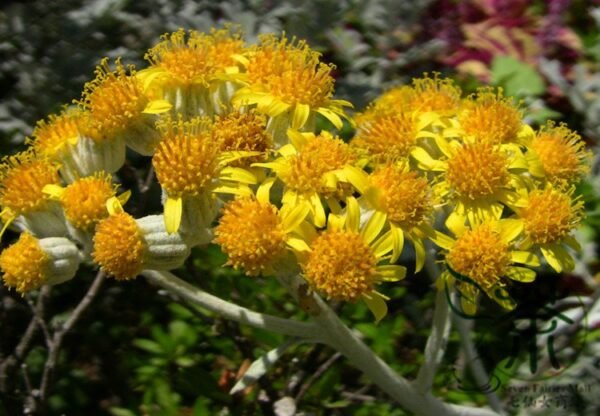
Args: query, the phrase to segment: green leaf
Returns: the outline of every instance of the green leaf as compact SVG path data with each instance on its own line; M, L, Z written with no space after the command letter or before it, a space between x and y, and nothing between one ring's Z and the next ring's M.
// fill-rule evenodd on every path
M110 415L113 416L136 416L136 413L135 413L130 410L125 408L115 407L111 407L109 410Z
M507 96L516 96L539 95L543 94L546 89L545 82L535 68L524 62L509 56L498 56L493 59L491 67L492 76L491 80L493 84L503 87Z
M161 345L153 341L146 339L135 339L133 342L134 345L139 348L151 353L156 354L162 354L164 351Z

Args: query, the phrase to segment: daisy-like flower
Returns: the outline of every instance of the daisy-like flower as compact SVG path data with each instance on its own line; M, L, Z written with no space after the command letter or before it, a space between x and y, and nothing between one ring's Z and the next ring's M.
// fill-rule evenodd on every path
M518 105L510 98L503 96L502 89L494 90L490 88L480 88L477 93L464 100L461 110L458 115L459 130L458 135L468 142L485 142L496 145L510 143L523 143L530 139L533 133L532 129L522 122L522 113Z
M108 275L120 280L126 280L134 278L144 269L153 270L171 270L181 266L190 253L190 248L179 233L167 233L162 216L154 215L136 219L124 211L118 199L113 197L106 202L110 215L97 224L93 240L92 258Z
M312 289L324 295L329 299L347 302L365 301L378 323L387 313L386 296L376 291L375 286L382 281L396 281L405 278L406 270L403 266L380 264L391 249L384 243L385 237L377 238L385 223L385 215L376 213L360 228L360 210L357 201L349 198L344 219L329 222L327 229L313 236L306 244L301 261L302 274Z
M504 204L511 207L522 205L522 190L524 186L520 175L527 170L527 164L524 156L515 144L495 145L483 141L464 143L439 137L435 140L446 159L436 161L422 148L418 147L411 153L422 169L441 172L439 183L434 184L434 192L452 206L452 210L445 224L452 230L468 221L472 225L501 217Z
M573 196L574 187L564 191L549 185L544 189L537 189L530 192L525 206L516 211L522 223L524 238L520 245L526 249L534 249L539 248L547 262L556 272L569 271L574 268L574 261L563 245L564 244L576 250L580 249L579 245L571 234L573 230L577 228L584 214L584 205L581 199Z
M265 116L254 111L250 111L245 113L234 111L233 112L216 117L212 129L215 138L220 144L221 151L228 152L259 152L258 156L239 159L231 163L232 166L250 168L251 163L265 161L269 151L273 149L273 142L272 137L267 131L267 121Z
M236 105L251 105L256 104L259 111L271 117L270 126L276 142L281 144L280 140L285 140L285 131L290 127L297 130L303 128L318 113L325 117L338 129L343 125L342 118L346 117L343 107L352 105L346 101L332 99L334 88L334 80L331 73L334 69L333 65L320 62L318 53L310 49L304 41L280 39L273 35L261 36L260 44L250 49L245 57L240 60L245 68L245 73L240 75L239 80L245 85L234 94L233 101Z
M522 234L523 227L521 222L513 219L502 220L482 223L470 228L463 228L457 231L456 240L438 232L431 238L437 245L446 250L445 259L447 269L441 274L442 282L456 286L461 296L461 305L464 312L472 316L476 312L478 294L482 292L506 309L510 310L514 308L515 304L506 290L507 279L522 282L530 282L535 280L536 273L529 268L521 266L515 266L514 263L535 267L539 266L539 259L532 252L515 249L515 240Z
M431 133L423 130L429 122L424 119L424 123L420 122L414 112L400 111L395 110L391 107L386 107L382 105L371 105L365 112L355 116L356 128L356 133L350 144L372 161L376 163L382 163L406 160L417 144L418 140L423 137L430 137Z
M74 146L77 142L80 135L77 120L80 113L79 109L65 108L61 113L48 116L47 120L42 120L38 121L34 130L32 139L28 139L28 143L33 147L36 153L42 157L59 161L69 152L69 147Z
M416 272L420 271L424 265L426 253L423 240L430 234L433 209L434 202L432 192L427 179L410 170L407 164L402 165L388 164L376 169L366 180L364 184L363 197L368 208L386 216L389 229L386 234L388 247L392 250L391 262L394 263L399 257L403 249L405 236L414 244L416 256Z
M228 106L234 88L232 83L227 81L228 75L239 73L237 58L244 52L244 43L239 32L230 27L219 30L212 30L209 35L190 30L188 34L182 29L162 36L162 41L148 51L145 57L150 63L150 67L139 72L138 76L143 82L146 90L154 91L174 105L176 111L186 116L209 115L220 112L220 106Z
M37 239L27 232L23 232L17 241L3 251L0 255L0 270L4 273L2 277L5 285L13 288L21 294L37 289L46 284L51 285L62 283L73 278L80 264L80 259L77 247L66 238L56 237Z
M282 156L271 162L254 164L272 169L285 186L282 201L283 205L289 205L294 206L305 202L309 203L314 223L318 227L323 227L326 222L325 210L321 200L322 196L333 211L339 211L339 202L352 193L353 189L351 184L356 176L358 159L352 149L340 139L324 131L317 135L310 133L300 133L290 130L288 134L292 142L278 150Z
M120 59L116 59L114 72L110 67L106 57L95 70L95 79L86 84L79 104L89 112L98 129L109 138L123 140L135 151L147 156L151 155L159 139L153 127L158 118L157 114L165 113L171 109L171 105L168 101L161 99L152 99L144 92L143 83L137 76L133 66L125 67L121 64Z
M304 235L300 226L309 212L309 207L305 204L279 209L268 201L268 187L257 192L257 197L241 197L227 203L223 209L223 214L215 231L215 241L229 258L227 264L232 266L236 269L243 269L248 276L265 275L272 275L276 272L273 266L278 265L277 269L281 270L281 263L289 249L298 247L299 235Z
M439 118L446 119L455 115L460 106L461 90L452 79L446 78L440 78L438 73L434 73L432 78L427 73L421 78L413 78L411 86L402 86L390 89L383 94L375 101L374 105L389 112L410 113L422 118L422 123L430 122Z
M49 199L43 190L46 185L59 184L58 167L49 161L37 158L32 149L3 159L0 164L0 197L1 217L4 222L4 226L0 232L0 237L15 219L20 218L22 227L39 236L50 236L61 235L65 232L64 221L59 207Z
M162 139L155 152L152 161L158 180L165 193L164 214L166 230L172 234L178 231L183 222L183 234L199 234L201 229L208 227L218 212L212 192L222 192L248 196L251 192L247 184L256 184L258 180L252 173L244 169L225 165L245 154L255 156L258 152L237 152L233 155L220 149L220 142L216 140L212 132L212 122L207 118L198 117L189 121L165 119L158 123L157 127L161 134Z
M579 135L563 124L556 125L553 121L549 121L539 130L528 144L528 151L527 155L531 173L537 178L544 179L555 185L564 185L573 184L580 180L584 174L588 172L589 168L590 153L585 148L585 144Z

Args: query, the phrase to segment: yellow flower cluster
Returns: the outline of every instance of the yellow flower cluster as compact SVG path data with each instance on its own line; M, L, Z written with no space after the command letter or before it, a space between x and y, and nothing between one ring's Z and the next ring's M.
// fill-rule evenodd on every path
M574 267L569 248L578 249L572 233L583 217L583 204L574 194L574 186L587 171L589 156L580 137L565 126L548 123L536 132L523 122L522 109L501 91L483 88L467 98L452 80L429 75L385 93L352 119L346 112L349 102L334 99L333 65L327 64L303 41L265 34L256 45L246 45L237 29L228 27L206 33L181 30L165 35L146 55L148 66L140 70L104 59L74 106L37 123L28 152L5 159L0 169L0 202L3 222L27 233L27 248L13 260L0 262L7 284L22 292L43 284L45 256L36 239L66 236L77 242L83 257L117 279L131 279L144 269L169 269L180 266L193 246L215 242L228 257L228 264L252 276L296 272L302 275L311 289L337 301L365 301L379 321L386 313L386 296L376 290L380 282L404 279L407 267L397 264L405 250L406 239L414 249L417 273L425 265L427 239L441 248L445 266L440 282L458 287L465 311L474 311L481 290L506 308L515 307L507 291L510 281L534 281L539 252L557 273ZM135 218L123 209L130 192L119 195L116 183L127 149L150 158L163 197L164 215ZM315 126L328 124L340 130L345 122L356 128L350 142ZM32 271L25 256L35 252Z

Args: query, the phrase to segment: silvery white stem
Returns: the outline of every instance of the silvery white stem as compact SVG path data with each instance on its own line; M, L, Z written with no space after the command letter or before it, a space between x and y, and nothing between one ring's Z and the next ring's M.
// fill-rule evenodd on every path
M323 335L316 324L294 321L256 312L227 301L203 291L184 281L169 272L145 270L141 274L153 283L191 303L199 306L228 319L257 328L279 333L294 337L312 340L320 340Z
M450 309L446 298L446 294L444 290L438 290L436 295L433 320L431 331L427 341L424 353L425 361L419 370L416 380L413 382L415 387L421 392L426 392L431 391L434 378L445 351L451 327L451 322Z

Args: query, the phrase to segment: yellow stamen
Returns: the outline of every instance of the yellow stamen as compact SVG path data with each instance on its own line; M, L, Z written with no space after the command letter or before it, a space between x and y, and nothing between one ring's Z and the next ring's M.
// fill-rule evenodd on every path
M43 193L43 189L47 184L59 184L59 178L56 166L47 161L36 159L33 152L27 151L14 156L5 158L0 165L0 205L9 209L17 215L24 214L43 209L47 201L47 196Z
M157 125L163 137L156 149L152 161L159 183L167 192L169 196L175 198L190 195L196 195L206 188L217 175L219 167L217 158L219 154L219 143L215 141L210 132L210 120L203 118L196 118L186 122L181 119L176 121L167 120Z
M483 289L488 290L500 282L501 277L505 275L510 264L511 258L507 243L503 242L500 233L488 224L483 224L472 230L469 230L460 236L450 251L446 256L446 259L452 269L458 273L471 279Z
M254 199L242 198L230 202L224 207L223 214L215 231L216 237L215 241L228 256L228 263L237 269L241 268L250 276L258 275L266 271L272 266L274 261L282 255L285 247L285 235L281 221L278 215L276 207L268 203L263 203Z
M392 165L387 165L375 171L370 177L371 183L380 194L379 202L383 211L388 215L389 220L395 223L402 228L408 230L423 223L431 212L432 208L431 194L427 179L418 176L417 172L407 172L403 168Z
M377 259L372 250L359 234L351 231L330 229L322 233L312 242L308 259L302 266L305 277L316 290L323 293L330 299L349 301L356 301L363 295L370 293L377 280L376 269Z
M410 113L402 112L390 112L389 109L383 109L378 106L374 106L356 118L357 126L357 132L355 138L351 141L352 146L367 152L367 154L378 162L395 161L408 157L417 140L417 126L415 120Z
M143 84L137 79L133 66L126 68L121 64L120 59L116 60L116 71L111 70L106 57L95 70L96 78L85 85L80 103L84 109L88 110L101 129L106 131L109 136L120 132L130 126L133 121L141 116L149 101L143 92Z
M323 175L327 173L332 172L354 162L356 157L349 146L340 139L336 138L322 132L312 140L308 141L299 153L289 158L289 170L283 173L282 178L286 185L299 192L313 192L326 193L330 191L325 186L323 182Z
M134 218L124 212L118 212L99 222L96 228L94 239L94 249L92 255L95 262L108 274L120 280L124 280L133 278L142 270L143 264L143 257L145 250L145 244L142 237L141 232Z
M557 242L568 236L570 232L578 226L583 215L583 203L580 201L574 201L569 194L550 188L543 190L535 190L530 193L528 205L520 211L520 215L524 221L524 226L525 234L530 238L533 243L542 244Z
M100 173L93 176L80 179L66 187L60 197L61 202L67 219L76 227L82 229L87 230L94 226L97 222L108 216L108 212L106 208L106 201L117 193L114 184L113 186L111 175Z
M50 115L47 120L42 120L38 122L33 132L32 147L35 149L36 153L46 157L52 158L60 152L66 145L75 143L79 135L77 119L80 113L78 109L71 109L62 112L58 115Z
M18 292L23 293L39 288L47 281L47 271L50 259L40 246L38 240L28 233L24 231L20 236L17 242L5 249L0 255L0 268L3 273L3 279L5 284L10 287L14 287Z
M218 117L215 121L213 129L215 138L220 143L222 151L253 151L265 153L273 147L272 136L266 132L266 117L260 114L254 112L246 113L232 112L232 113ZM248 166L252 163L266 160L265 156L260 156L240 159L230 164L234 166Z
M579 179L589 169L587 163L589 156L585 149L585 144L577 133L572 131L562 124L557 126L554 123L550 122L540 130L532 141L530 145L540 161L545 174L551 182L557 184L565 182L572 183Z
M462 196L473 200L482 197L489 196L508 184L509 180L508 163L508 158L503 152L486 142L476 142L478 143L466 144L459 148L454 156L448 160L447 180L454 189Z
M510 98L504 98L500 89L497 93L490 89L481 89L476 95L471 97L465 101L465 109L459 115L459 122L465 133L469 137L473 137L476 141L485 142L493 144L501 144L516 140L518 133L522 126L522 115L518 106L514 104Z

